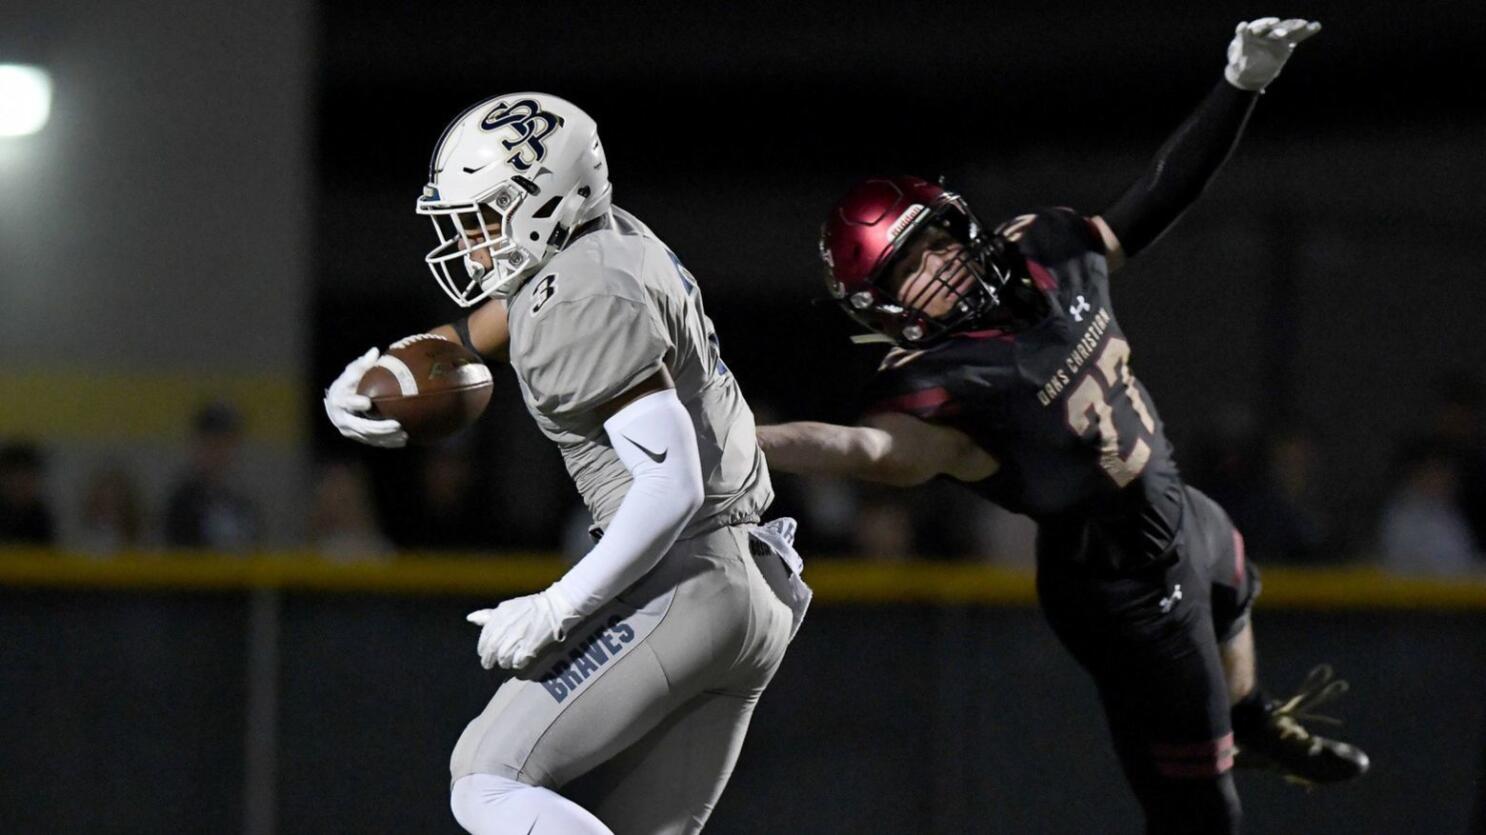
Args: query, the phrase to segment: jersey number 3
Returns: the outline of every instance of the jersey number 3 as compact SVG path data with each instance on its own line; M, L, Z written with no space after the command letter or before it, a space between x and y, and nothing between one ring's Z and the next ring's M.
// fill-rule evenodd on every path
M1128 454L1122 456L1120 433L1115 420L1115 406L1125 399L1148 434L1153 435L1156 427L1153 418L1142 397L1129 368L1129 344L1123 339L1113 336L1100 354L1095 369L1091 369L1070 395L1067 404L1067 421L1073 432L1082 437L1092 428L1097 430L1100 447L1100 465L1118 486L1123 487L1139 476L1148 463L1151 450L1145 440L1137 436Z
M557 274L553 273L545 276L538 281L533 290L533 301L530 313L535 317L557 290L556 286Z

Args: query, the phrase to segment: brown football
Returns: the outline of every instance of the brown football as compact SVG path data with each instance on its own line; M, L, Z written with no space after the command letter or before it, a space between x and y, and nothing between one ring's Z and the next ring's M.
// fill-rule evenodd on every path
M472 424L488 404L492 390L492 371L478 357L456 342L432 334L420 334L395 342L363 376L356 390L373 401L370 415L398 420L413 443L430 443L449 437Z

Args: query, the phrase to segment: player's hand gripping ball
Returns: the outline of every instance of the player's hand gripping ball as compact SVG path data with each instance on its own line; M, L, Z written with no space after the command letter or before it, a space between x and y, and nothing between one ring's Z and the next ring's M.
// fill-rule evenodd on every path
M343 436L367 445L383 448L400 448L407 444L407 434L397 421L371 418L365 414L372 408L370 399L357 393L356 387L361 378L376 362L380 352L375 346L350 363L326 390L323 403L328 419Z
M458 343L433 334L418 334L393 343L360 378L355 392L371 401L368 416L396 421L413 443L430 443L444 439L466 428L476 420L489 402L492 391L492 372L477 356Z

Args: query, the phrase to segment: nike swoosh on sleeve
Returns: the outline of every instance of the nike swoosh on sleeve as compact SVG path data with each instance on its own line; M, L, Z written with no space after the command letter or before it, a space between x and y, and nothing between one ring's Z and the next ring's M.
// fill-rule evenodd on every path
M652 451L627 436L622 436L629 442L648 456L652 460L656 463L664 463L668 454L668 450L663 450L658 453Z

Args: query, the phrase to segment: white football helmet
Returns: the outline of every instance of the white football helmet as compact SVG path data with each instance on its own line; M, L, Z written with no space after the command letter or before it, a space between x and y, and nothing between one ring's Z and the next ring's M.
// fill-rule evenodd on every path
M609 211L611 190L605 157L594 120L576 106L558 97L539 93L517 93L484 100L459 115L445 130L435 148L430 165L429 181L417 202L416 212L432 218L440 243L424 257L440 287L461 307L470 307L489 297L508 297L569 241L574 228ZM481 249L488 250L493 268L488 270L469 255ZM483 232L499 218L499 235Z

